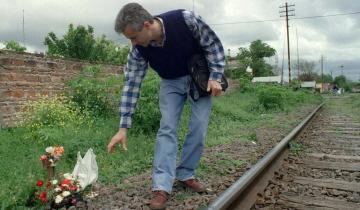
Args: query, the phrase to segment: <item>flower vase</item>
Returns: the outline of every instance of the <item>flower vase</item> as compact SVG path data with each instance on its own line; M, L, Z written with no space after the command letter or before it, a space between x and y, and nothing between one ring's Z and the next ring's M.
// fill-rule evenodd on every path
M54 178L55 174L55 166L48 166L47 169L47 174L48 180L52 180Z

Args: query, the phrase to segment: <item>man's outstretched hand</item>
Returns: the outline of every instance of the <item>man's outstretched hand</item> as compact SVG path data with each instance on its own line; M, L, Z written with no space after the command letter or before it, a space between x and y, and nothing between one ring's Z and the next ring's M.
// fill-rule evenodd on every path
M120 128L118 132L113 136L107 147L108 153L110 153L114 152L117 144L121 144L122 148L125 150L127 150L127 139L126 135L127 131L127 128Z

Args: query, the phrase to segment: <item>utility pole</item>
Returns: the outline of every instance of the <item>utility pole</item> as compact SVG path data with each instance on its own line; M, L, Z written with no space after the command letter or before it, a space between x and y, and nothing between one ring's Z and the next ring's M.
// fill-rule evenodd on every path
M285 8L285 11L280 11L280 17L286 17L286 23L287 35L287 39L288 57L288 61L289 79L289 84L291 81L291 71L290 56L290 52L289 35L289 26L288 22L289 20L289 16L295 16L295 14L289 14L289 12L294 12L295 10L290 7L292 7L296 5L294 4L290 5L286 2L284 6L280 6L279 8ZM285 16L282 14L285 13Z

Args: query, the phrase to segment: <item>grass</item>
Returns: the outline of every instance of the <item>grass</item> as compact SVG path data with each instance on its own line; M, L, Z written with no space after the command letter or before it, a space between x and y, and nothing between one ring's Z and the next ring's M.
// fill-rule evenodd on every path
M328 101L327 105L330 109L335 110L340 113L345 113L352 117L355 120L360 121L360 94L346 94L344 95L336 96L333 100L328 100ZM336 97L339 98L337 100L336 98Z
M99 182L121 186L123 180L127 177L135 175L151 168L153 155L156 132L144 134L130 129L128 136L128 151L124 151L118 148L114 154L107 154L106 147L111 137L118 129L119 120L116 113L111 119L96 119L94 126L74 129L70 126L63 128L54 128L46 130L46 138L40 141L27 139L28 131L23 128L4 129L0 130L0 152L1 156L0 163L1 167L0 192L1 209L22 209L30 191L38 179L44 179L45 172L42 167L38 157L44 153L45 147L52 145L62 145L65 149L65 153L55 169L59 172L71 172L76 162L76 155L79 150L83 156L88 148L92 148L97 156L97 161L99 169ZM234 139L256 141L256 135L254 131L263 123L272 123L272 119L280 112L291 112L301 105L319 103L320 98L311 94L306 95L307 102L286 104L284 110L267 110L252 109L257 102L256 94L252 92L246 93L235 91L230 94L213 99L213 110L210 120L206 143L208 147L230 142ZM180 149L187 130L187 123L189 119L190 107L186 105L179 130ZM212 170L202 160L196 175L204 176ZM238 160L224 159L218 165L231 166L237 166L244 163ZM177 198L180 200L186 198L187 193ZM239 129L247 131L239 134Z

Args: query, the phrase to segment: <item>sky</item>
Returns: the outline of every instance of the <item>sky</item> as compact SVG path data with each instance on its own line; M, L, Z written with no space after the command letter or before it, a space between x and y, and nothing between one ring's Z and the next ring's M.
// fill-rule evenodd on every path
M323 74L331 74L335 77L344 74L349 80L360 81L360 0L296 0L287 2L293 6L295 16L290 17L289 26L291 62L295 64L297 59L311 61L316 63L316 71L320 73L320 59L323 55ZM54 32L58 37L62 37L67 30L70 23L77 24L94 26L96 36L105 35L110 39L121 44L130 44L124 37L114 33L114 20L122 6L133 1L123 0L7 0L0 0L0 43L10 40L15 40L26 45L29 52L45 52L47 47L43 45L44 39L49 32ZM266 61L281 67L287 68L286 26L284 17L280 17L279 11L286 1L280 0L153 0L138 0L138 2L153 15L175 9L182 9L193 10L207 22L220 38L226 52L234 56L239 52L238 47L248 47L252 41L259 39L268 44L276 50L277 54ZM298 74L295 66L291 74Z

